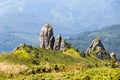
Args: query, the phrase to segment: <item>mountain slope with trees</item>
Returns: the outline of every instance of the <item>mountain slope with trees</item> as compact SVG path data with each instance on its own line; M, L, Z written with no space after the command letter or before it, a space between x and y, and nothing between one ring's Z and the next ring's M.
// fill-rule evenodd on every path
M120 60L120 25L114 25L107 27L100 30L98 30L90 32L86 32L80 33L80 34L70 38L69 40L72 45L77 48L81 51L85 52L92 41L93 39L97 37L101 39L104 46L107 52L108 50L109 53L113 52L117 53L117 58L119 58Z

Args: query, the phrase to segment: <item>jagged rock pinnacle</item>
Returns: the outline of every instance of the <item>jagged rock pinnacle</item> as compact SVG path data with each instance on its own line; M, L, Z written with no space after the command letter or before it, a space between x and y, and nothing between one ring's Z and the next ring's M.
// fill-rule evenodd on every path
M63 50L65 47L65 40L60 36L62 35L57 35L54 45L54 50Z
M105 49L100 39L98 38L97 38L93 40L91 44L88 48L86 52L89 53L95 50L96 50L97 47L98 51L100 51L105 50Z
M39 37L40 41L40 48L48 48L48 47L52 49L53 49L54 43L53 29L49 24L45 24L42 28L40 32L40 39Z
M97 38L93 40L91 44L86 51L86 53L92 54L90 53L95 53L99 59L104 59L106 55L107 60L108 59L110 59L110 57L109 53L107 53L100 39L98 38Z
M58 35L55 41L53 31L53 29L49 24L45 24L42 28L40 32L40 39L39 37L40 41L40 48L44 48L48 49L48 48L56 50L63 50L65 47L65 40L60 36L62 35Z

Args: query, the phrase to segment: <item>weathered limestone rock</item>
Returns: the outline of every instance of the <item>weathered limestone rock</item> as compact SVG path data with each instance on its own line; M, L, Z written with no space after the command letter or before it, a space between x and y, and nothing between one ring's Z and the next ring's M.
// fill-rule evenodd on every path
M89 54L93 53L96 54L96 55L98 58L103 60L104 59L110 59L110 57L109 53L107 53L100 39L98 38L97 38L93 40L91 44L88 48L86 52Z
M110 54L111 58L115 58L116 60L116 54L113 52Z
M97 49L98 49L98 53L99 52L103 50L105 50L105 49L100 39L98 38L97 38L93 40L91 44L88 48L86 52L89 53L95 51Z
M60 50L61 42L62 38L61 35L57 35L54 45L54 50Z
M40 39L39 37L40 41L40 48L47 48L45 49L49 48L53 49L54 43L53 29L49 24L45 24L42 28L40 34Z
M63 38L61 42L60 50L64 50L65 46L65 40Z
M53 29L49 24L45 24L42 28L40 34L40 39L39 37L40 41L40 48L43 48L48 49L48 48L56 50L63 50L65 47L65 41L66 40L62 39L61 35L58 35L56 39L56 41L53 34Z
M60 36L62 35L57 35L54 45L54 50L63 50L65 47L65 40Z

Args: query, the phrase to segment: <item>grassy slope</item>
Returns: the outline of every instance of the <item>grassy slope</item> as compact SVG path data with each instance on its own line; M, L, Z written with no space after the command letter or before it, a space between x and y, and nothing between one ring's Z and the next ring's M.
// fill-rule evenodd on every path
M29 46L25 46L27 47L22 48L24 47L20 47L16 50L10 53L5 54L1 54L0 56L0 60L1 62L4 61L9 63L13 63L18 64L16 63L23 64L28 66L33 65L39 65L39 64L44 62L47 63L45 62L52 64L59 64L70 65L74 65L74 64L82 62L83 63L89 64L93 66L95 66L96 63L100 64L98 63L102 62L100 60L96 58L91 56L92 57L87 56L85 57L81 57L79 52L78 52L74 49L73 48L69 49L67 49L67 50L63 52L54 50L46 49L42 49L35 47ZM96 61L97 59L97 63Z
M0 56L0 68L1 66L0 75L0 79L17 79L24 80L35 79L37 80L37 78L42 79L56 79L58 76L58 78L63 80L64 79L73 79L73 78L77 79L79 75L80 76L86 76L84 75L85 73L86 75L90 68L95 68L102 67L104 66L103 61L100 60L93 56L87 56L86 54L86 57L81 57L81 53L77 52L74 48L66 49L64 52L47 49L41 49L36 47L28 46L29 45L25 46L17 47L18 48L14 51L10 53L2 54ZM91 74L90 77L92 76L94 76L90 73ZM99 69L98 72L97 74L99 74ZM91 72L93 71L89 71Z

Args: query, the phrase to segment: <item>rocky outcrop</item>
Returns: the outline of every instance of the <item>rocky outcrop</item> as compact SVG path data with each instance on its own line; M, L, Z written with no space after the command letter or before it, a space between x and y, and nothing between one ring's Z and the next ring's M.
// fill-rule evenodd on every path
M116 60L116 54L113 52L110 54L111 58L115 58Z
M86 53L91 54L95 53L93 54L97 55L98 58L103 60L103 59L107 58L105 59L110 59L110 57L109 53L107 53L100 39L98 38L97 38L93 40L91 44L88 48L86 52Z
M42 28L40 34L40 39L39 37L40 41L40 48L44 48L48 49L48 48L56 50L63 50L65 47L65 40L60 36L62 35L58 35L55 41L53 31L53 29L49 24L45 24Z
M49 24L45 24L42 28L40 34L40 39L39 37L40 41L40 48L49 48L53 49L54 43L53 29Z
M61 42L60 50L64 50L65 48L65 40L63 38Z
M93 40L91 44L88 48L86 52L89 53L95 51L97 48L98 52L99 52L103 50L105 50L105 49L100 39L98 38L97 38Z
M54 50L63 50L65 47L65 41L66 40L62 39L61 35L57 35L54 45Z
M61 42L62 38L61 35L57 35L54 45L54 50L60 50Z

